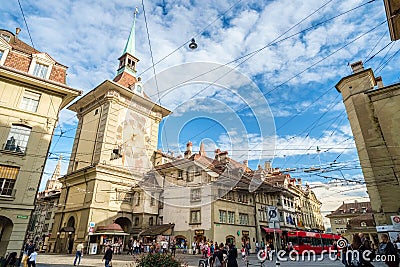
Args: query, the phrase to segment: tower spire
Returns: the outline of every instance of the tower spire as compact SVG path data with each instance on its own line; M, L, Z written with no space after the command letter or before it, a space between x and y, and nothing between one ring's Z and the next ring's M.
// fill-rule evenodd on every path
M136 66L139 61L135 54L136 53L135 44L135 37L136 18L138 13L138 9L136 6L134 13L134 18L132 27L126 44L123 53L119 59L119 66L117 71L117 75L114 79L114 81L125 87L131 88L134 84L138 82L136 75Z
M131 29L130 34L124 49L123 54L129 53L130 55L135 56L136 51L135 50L135 33L136 21L136 17L139 11L138 12L138 7L136 7L134 13L134 17L133 24Z
M61 177L60 171L61 173L61 169L62 155L60 155L58 162L52 175L51 178L47 181L45 190L47 191L51 191L60 189L62 185L60 181L57 179Z

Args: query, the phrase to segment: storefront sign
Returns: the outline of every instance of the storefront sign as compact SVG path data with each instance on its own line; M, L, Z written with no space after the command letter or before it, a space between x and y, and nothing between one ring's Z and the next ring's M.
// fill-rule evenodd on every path
M248 235L247 236L249 235L249 231L243 230L242 231L242 235L244 236Z
M204 230L195 230L195 235L204 235Z

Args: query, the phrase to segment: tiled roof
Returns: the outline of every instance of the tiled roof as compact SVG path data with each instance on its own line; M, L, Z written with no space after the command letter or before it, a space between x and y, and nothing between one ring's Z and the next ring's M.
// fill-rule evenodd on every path
M334 211L330 214L325 217L327 217L339 215L359 214L363 214L364 212L363 208L365 208L365 212L369 213L373 211L372 210L370 202L353 202L351 203L344 203Z

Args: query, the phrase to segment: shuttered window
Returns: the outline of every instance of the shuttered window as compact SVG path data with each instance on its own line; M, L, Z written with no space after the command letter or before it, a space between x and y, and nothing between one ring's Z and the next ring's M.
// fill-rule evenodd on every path
M12 196L15 183L19 172L19 168L17 167L10 166L0 165L0 195L5 196Z

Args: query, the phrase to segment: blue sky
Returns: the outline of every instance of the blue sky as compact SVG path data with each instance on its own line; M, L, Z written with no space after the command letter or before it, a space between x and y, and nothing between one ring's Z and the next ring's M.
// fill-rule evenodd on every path
M192 140L195 150L203 140L210 155L216 147L229 150L238 160L249 159L252 168L273 157L273 166L284 168L296 168L292 175L310 184L324 203L323 210L328 211L336 208L340 202L367 196L365 186L348 183L342 180L363 180L348 120L341 97L333 86L343 77L352 73L348 64L360 60L365 61L377 53L364 67L374 69L376 76L382 76L385 85L400 81L397 69L399 43L390 42L383 1L350 0L334 1L301 0L261 1L184 1L165 1L144 1L151 44L155 63L169 54L169 56L154 67L157 75L181 64L199 62L225 65L253 82L253 89L247 89L233 82L223 88L213 84L186 84L180 86L158 100L175 113L167 120L165 130L169 144L161 137L160 147L177 155L185 149L186 142ZM47 52L57 61L69 67L67 84L87 92L103 81L115 77L119 57L122 52L132 24L135 6L139 7L136 32L136 51L139 59L138 72L145 82L154 76L142 4L138 1L119 0L113 1L81 0L47 1L20 0L36 49ZM53 170L60 153L64 157L62 171L66 171L77 121L73 112L63 111L52 145L43 184ZM3 1L0 7L1 16L0 27L12 31L17 27L23 28L19 38L30 44L28 32L18 5L15 1ZM185 45L193 36L199 47L192 51ZM303 171L311 167L321 167L325 172L309 173ZM264 150L273 143L276 151ZM158 101L153 86L153 101ZM242 57L263 48L250 56ZM275 135L269 136L274 127ZM60 129L65 133L60 137ZM257 115L251 114L255 109Z

